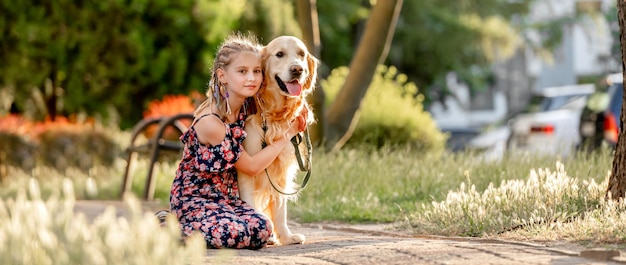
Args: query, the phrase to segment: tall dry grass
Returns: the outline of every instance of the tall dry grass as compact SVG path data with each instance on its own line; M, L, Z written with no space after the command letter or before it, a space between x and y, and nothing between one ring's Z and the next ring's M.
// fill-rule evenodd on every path
M28 190L24 189L19 190L14 198L0 199L0 264L171 264L197 264L202 262L206 251L204 240L200 237L189 238L183 246L176 222L171 222L165 227L160 227L157 220L153 214L142 211L139 202L131 197L126 201L129 211L129 217L117 217L115 208L110 207L101 215L90 223L84 214L74 212L75 197L71 181L67 179L62 181L62 192L53 192L46 199L42 198L39 183L34 178L28 181Z

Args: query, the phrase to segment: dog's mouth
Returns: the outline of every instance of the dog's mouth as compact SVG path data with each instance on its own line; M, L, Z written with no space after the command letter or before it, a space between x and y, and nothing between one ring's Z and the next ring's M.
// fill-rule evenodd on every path
M276 74L275 78L281 90L290 95L295 97L300 95L302 91L302 86L298 80L294 79L288 82L283 82Z

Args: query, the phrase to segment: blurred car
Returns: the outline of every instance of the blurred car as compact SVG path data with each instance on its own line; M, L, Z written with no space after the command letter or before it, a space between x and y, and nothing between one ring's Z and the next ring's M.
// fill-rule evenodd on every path
M614 148L617 142L619 131L621 124L620 117L621 113L623 90L623 77L621 73L606 76L604 88L590 96L585 107L582 112L580 118L580 130L581 143L580 147L584 150L592 151L602 146L606 146Z
M595 84L574 85L544 88L541 92L534 93L526 109L509 120L510 136L507 147L507 152L524 152L538 154L567 156L573 152L580 142L579 126L581 113L587 101L587 97L595 91Z
M507 145L511 132L511 131L507 123L511 117L510 115L484 128L480 134L473 138L466 144L465 149L466 151L475 152L476 154L489 161L496 161L502 158L505 154L507 150Z
M476 128L442 128L441 131L449 136L446 142L446 147L453 152L459 152L464 150L468 142L479 134L480 130Z

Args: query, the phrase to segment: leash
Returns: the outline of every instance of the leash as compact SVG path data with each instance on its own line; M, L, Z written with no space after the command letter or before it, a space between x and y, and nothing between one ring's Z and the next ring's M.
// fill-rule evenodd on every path
M299 133L290 140L294 147L299 167L301 171L305 171L306 173L302 183L294 192L290 193L284 191L277 187L278 186L273 183L266 167L265 172L269 182L274 190L283 195L289 196L298 194L306 187L309 181L311 175L312 155L312 147L308 130L308 125L303 132L306 146L307 148L307 163L305 164L303 160L300 152L299 147L302 141L302 137ZM264 119L262 127L264 134L268 130ZM267 145L267 142L265 141L265 134L264 136L262 142L262 146L264 149Z

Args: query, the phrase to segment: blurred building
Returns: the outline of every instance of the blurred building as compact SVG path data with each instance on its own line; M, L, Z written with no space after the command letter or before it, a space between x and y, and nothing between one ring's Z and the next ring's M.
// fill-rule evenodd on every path
M454 78L451 78L451 92L456 94L432 106L430 110L438 124L443 130L461 128L478 128L497 121L524 108L527 104L532 92L548 87L594 82L594 79L609 73L619 72L621 68L621 55L615 47L619 47L619 35L613 35L620 30L617 21L610 21L607 17L611 12L616 13L616 0L538 0L532 5L530 15L523 20L524 24L558 21L560 37L558 43L550 53L537 49L545 39L559 35L548 36L546 31L531 30L525 31L526 43L511 59L494 64L495 83L493 87L482 93L470 97L463 85L454 83Z
M556 21L560 21L562 35L559 43L548 58L533 46L549 36L542 36L545 32L530 30L526 32L528 42L523 50L520 50L514 58L498 64L494 67L497 83L497 89L503 91L507 94L509 112L513 112L524 107L532 91L538 91L545 87L560 86L591 82L595 79L606 74L620 71L621 65L621 54L615 54L614 43L620 41L613 34L616 26L619 32L617 21L612 22L606 19L609 12L616 12L616 0L539 0L534 3L526 23L534 23Z

